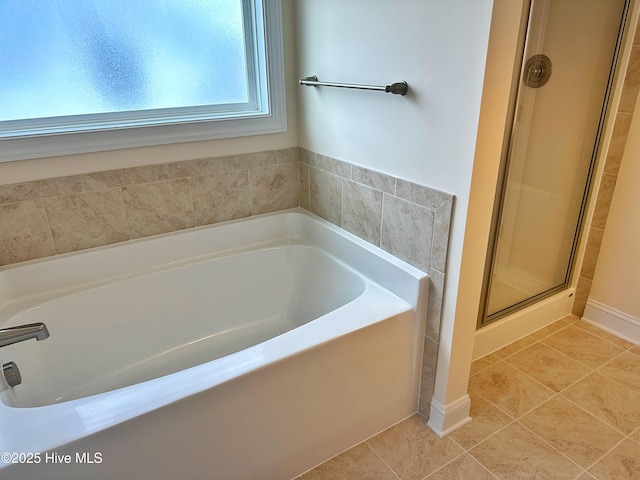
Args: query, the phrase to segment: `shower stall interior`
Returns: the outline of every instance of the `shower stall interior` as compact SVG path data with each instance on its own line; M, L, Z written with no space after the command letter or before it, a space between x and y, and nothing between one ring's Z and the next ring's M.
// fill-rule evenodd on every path
M592 176L598 155L624 28L631 0L532 0L525 5L526 13L523 17L521 61L512 89L510 130L506 134L502 155L501 176L495 205L484 279L483 292L478 324L481 327L568 287Z

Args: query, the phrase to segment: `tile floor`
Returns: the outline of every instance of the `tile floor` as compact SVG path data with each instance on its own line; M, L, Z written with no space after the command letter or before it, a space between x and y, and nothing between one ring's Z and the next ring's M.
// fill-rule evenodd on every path
M340 479L384 480L505 479L570 479L587 480L640 479L640 348L569 316L474 362L469 385L472 421L443 439L438 438L426 425L421 417L413 416L299 477L299 480Z

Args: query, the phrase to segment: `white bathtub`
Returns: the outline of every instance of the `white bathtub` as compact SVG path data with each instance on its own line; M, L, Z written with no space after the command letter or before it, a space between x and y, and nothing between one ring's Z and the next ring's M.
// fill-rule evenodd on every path
M13 266L0 268L0 328L43 321L51 335L44 341L30 340L0 348L0 363L14 361L20 369L23 383L0 394L0 478L95 479L285 479L293 477L415 412L417 405L428 278L422 272L301 209L292 210Z

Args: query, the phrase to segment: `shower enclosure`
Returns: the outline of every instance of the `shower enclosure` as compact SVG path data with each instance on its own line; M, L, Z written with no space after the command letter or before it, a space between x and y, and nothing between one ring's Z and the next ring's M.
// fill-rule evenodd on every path
M482 304L479 315L480 327L568 287L588 191L599 148L617 57L630 0L531 0L523 27L520 73L514 83L511 106L511 128L504 143L500 184L493 217L492 233L485 272Z

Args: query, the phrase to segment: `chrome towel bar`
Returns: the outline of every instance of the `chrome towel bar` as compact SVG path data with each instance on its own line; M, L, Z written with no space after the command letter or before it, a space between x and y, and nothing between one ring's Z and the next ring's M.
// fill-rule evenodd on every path
M317 76L313 75L299 80L299 85L316 86L324 86L357 89L382 91L388 93L404 95L408 92L408 84L405 82L397 82L390 85L382 86L353 84L329 82L319 81Z

